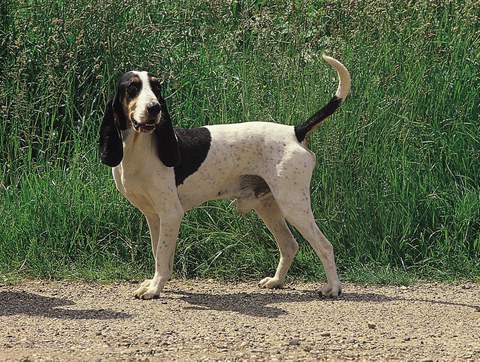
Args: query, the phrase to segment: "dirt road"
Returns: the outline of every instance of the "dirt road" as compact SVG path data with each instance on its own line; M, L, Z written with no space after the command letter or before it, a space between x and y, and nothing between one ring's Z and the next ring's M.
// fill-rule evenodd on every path
M235 284L213 281L193 281L173 280L168 284L161 298L153 301L142 301L131 298L135 285L128 283L108 285L73 282L26 282L19 285L0 287L0 361L108 360L197 361L210 360L255 361L344 360L405 360L422 361L453 360L480 361L480 284L445 285L429 284L408 287L344 285L344 293L338 300L324 299L318 296L319 284L295 284L283 290L265 290L257 288L253 282Z

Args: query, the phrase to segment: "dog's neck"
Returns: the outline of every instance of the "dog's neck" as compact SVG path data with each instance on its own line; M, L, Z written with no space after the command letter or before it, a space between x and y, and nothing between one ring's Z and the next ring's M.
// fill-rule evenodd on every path
M124 157L122 161L123 164L128 163L130 167L136 168L140 165L149 164L148 162L153 158L160 161L156 153L155 139L153 133L139 133L130 128L121 132L124 152Z

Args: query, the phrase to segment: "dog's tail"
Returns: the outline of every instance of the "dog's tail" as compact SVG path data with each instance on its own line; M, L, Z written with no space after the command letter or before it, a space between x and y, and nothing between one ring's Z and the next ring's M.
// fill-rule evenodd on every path
M323 59L331 65L338 72L339 82L337 90L335 94L329 102L329 103L322 108L312 116L304 123L294 127L296 137L300 143L304 141L308 134L317 128L322 122L336 111L343 102L348 94L350 89L351 81L350 75L345 66L334 58L323 55Z

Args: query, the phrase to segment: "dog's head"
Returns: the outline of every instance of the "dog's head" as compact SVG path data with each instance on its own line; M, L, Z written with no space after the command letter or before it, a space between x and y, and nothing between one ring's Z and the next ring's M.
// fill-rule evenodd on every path
M117 107L121 107L122 111L126 118L126 124L119 124L116 126L124 128L133 127L134 131L144 133L152 133L156 127L162 120L162 109L161 104L165 102L161 96L161 86L159 81L149 73L145 72L135 72L131 71L123 75L120 81L116 95L114 99L114 103L118 103Z
M100 156L102 163L115 167L122 161L123 157L122 131L130 129L138 133L155 134L158 154L162 162L168 167L176 166L180 160L180 156L176 139L165 101L161 94L161 85L158 79L148 72L131 71L124 74L119 81L115 95L108 101L100 130Z

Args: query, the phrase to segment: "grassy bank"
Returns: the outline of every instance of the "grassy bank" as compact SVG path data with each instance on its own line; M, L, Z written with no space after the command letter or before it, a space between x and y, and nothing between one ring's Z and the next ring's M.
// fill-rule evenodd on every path
M352 93L339 112L311 137L311 146L319 162L312 183L313 208L320 227L334 244L341 276L353 280L399 281L412 275L429 278L478 278L480 274L480 18L480 5L472 1L419 1L411 4L376 1L346 3L338 1L289 1L274 5L261 1L137 1L67 1L4 0L0 7L0 276L30 275L43 277L140 278L152 268L148 229L140 213L116 192L109 169L98 162L97 136L103 108L120 74L131 69L147 69L161 77L175 123L183 127L257 120L294 124L304 121L330 98L336 88L335 74L321 59L322 52L339 58L350 70L353 82ZM183 276L235 278L261 277L274 271L277 260L276 245L254 213L239 217L230 202L215 202L191 211L184 220L176 255L176 272ZM312 279L323 277L323 269L308 244L299 237L301 248L290 274Z

